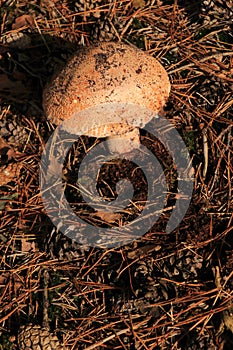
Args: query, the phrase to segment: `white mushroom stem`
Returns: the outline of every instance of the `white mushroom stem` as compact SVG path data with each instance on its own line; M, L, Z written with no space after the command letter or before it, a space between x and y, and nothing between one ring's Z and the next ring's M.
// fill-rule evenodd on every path
M110 153L115 154L120 154L120 155L131 151L140 147L140 136L139 129L135 128L127 133L110 136L107 139L107 143Z
M76 113L71 117L62 122L61 129L69 133L79 136L83 135L91 137L102 138L107 138L107 143L110 153L122 155L140 147L140 137L139 128L142 128L151 121L153 117L157 118L157 113L145 107L136 104L121 102L114 103L110 102L111 103L106 103L87 108Z

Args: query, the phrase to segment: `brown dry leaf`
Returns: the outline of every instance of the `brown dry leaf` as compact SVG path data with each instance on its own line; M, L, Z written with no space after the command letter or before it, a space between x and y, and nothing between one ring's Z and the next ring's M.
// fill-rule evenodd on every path
M36 252L36 246L34 241L27 241L24 237L21 242L21 248L22 252Z
M0 138L0 150L6 148L10 148L10 147L5 140L1 137Z
M97 217L101 219L103 221L107 223L114 223L120 220L121 218L121 214L117 213L111 213L98 211L97 213L92 214L93 217Z
M0 156L3 155L7 156L7 159L8 161L12 159L12 158L16 159L22 156L23 154L23 153L16 151L2 138L0 136Z
M16 18L16 19L12 26L12 29L18 29L23 27L27 27L34 28L35 26L34 20L32 16L30 15L25 14L21 16Z
M137 8L141 8L145 6L145 1L143 0L133 0L133 7L137 9Z
M127 257L131 259L138 258L147 254L153 251L158 251L162 248L161 247L160 245L150 244L149 245L143 246L132 251L127 252Z
M12 148L10 148L7 152L8 161L9 160L13 159L12 158L16 159L21 157L22 155L23 157L23 153L16 151Z

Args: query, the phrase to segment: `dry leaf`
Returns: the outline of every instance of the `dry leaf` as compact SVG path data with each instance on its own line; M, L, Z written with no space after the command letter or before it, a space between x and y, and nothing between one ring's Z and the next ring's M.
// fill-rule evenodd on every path
M23 153L16 151L2 138L0 136L0 157L4 155L5 156L7 156L7 162L13 158L14 159L16 159L24 155L23 154ZM0 165L1 163L1 157L0 159Z
M19 17L18 16L12 26L12 29L18 29L24 27L29 27L34 28L35 26L34 20L32 16L30 15L25 15L27 14L23 15Z
M143 0L133 0L133 7L137 9L137 8L141 8L145 6L145 1Z
M23 156L23 153L16 151L12 148L10 148L7 152L8 161L9 160L13 159L11 158L17 159Z
M36 248L35 241L27 241L24 237L21 242L21 248L22 252L36 252Z
M93 217L97 217L101 219L103 221L107 223L114 223L120 220L121 218L121 214L117 213L111 213L98 211L97 213L92 214Z
M0 150L3 149L8 148L9 150L10 147L2 137L0 137Z
M149 244L145 246L143 246L127 253L127 257L131 259L138 258L147 254L150 252L154 251L158 251L162 248L160 247L162 246L153 244Z

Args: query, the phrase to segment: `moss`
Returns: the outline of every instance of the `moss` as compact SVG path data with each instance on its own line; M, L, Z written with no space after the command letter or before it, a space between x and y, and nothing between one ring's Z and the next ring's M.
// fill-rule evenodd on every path
M197 140L196 139L196 133L193 131L183 131L182 134L183 141L184 141L190 153L193 153L196 149Z
M10 337L9 332L8 334L2 333L0 336L0 350L11 350L15 349L15 345L14 344L10 339L11 335Z

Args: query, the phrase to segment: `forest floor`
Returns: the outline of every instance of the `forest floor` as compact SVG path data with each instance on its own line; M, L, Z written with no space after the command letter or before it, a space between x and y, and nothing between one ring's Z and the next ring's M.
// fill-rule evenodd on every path
M23 324L43 325L46 317L49 329L56 334L65 349L186 349L232 349L233 343L233 253L233 200L232 196L233 166L232 134L233 118L233 46L232 1L211 0L179 1L164 0L150 1L139 0L107 1L87 0L84 7L82 1L38 0L0 0L0 249L0 350L22 348L17 342L17 334ZM94 42L111 40L136 46L159 60L168 73L171 84L171 93L165 108L165 116L180 134L189 152L194 172L194 186L190 205L182 221L176 229L167 234L164 227L172 211L167 210L151 228L140 239L117 248L84 247L68 238L56 229L48 218L41 199L39 184L39 167L44 145L55 128L46 118L42 105L42 90L53 75L80 46L89 46ZM123 177L127 165L117 160L112 168L108 163L100 177L102 192L109 196L109 186L116 183L118 175ZM172 161L160 146L141 129L141 141L154 152L163 166L167 182L173 180L169 177ZM72 152L85 155L96 140L83 137ZM92 217L92 225L106 224L105 217L85 212L85 217ZM138 174L133 184L137 190L145 190ZM71 180L69 202L80 200L73 189ZM117 225L113 220L107 220L110 227ZM73 171L78 167L73 163ZM75 163L75 156L70 158Z

